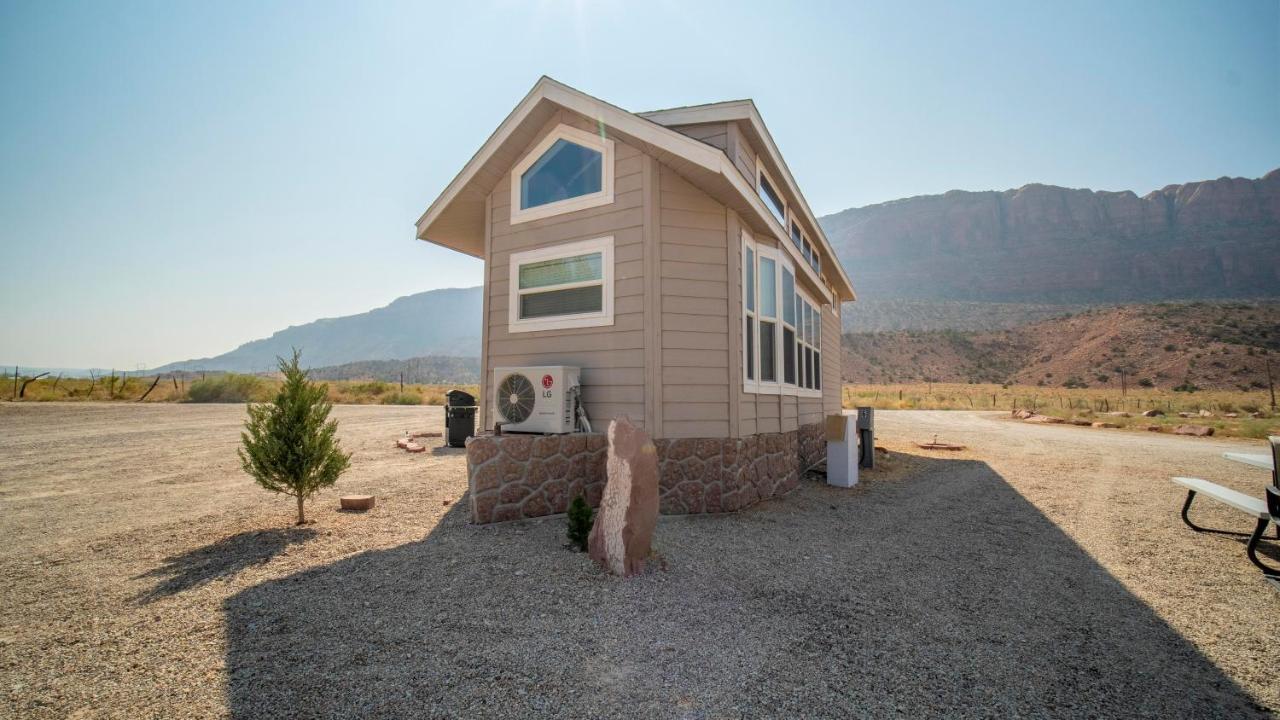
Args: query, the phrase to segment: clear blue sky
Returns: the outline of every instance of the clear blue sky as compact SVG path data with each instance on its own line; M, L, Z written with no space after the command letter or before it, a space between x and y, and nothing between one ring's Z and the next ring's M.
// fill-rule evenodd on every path
M633 111L751 96L817 213L950 189L1003 189L1033 182L1144 193L1167 184L1228 175L1256 177L1280 165L1280 13L1277 2L788 3L580 2L325 3L17 2L0 0L0 223L4 262L0 361L30 365L133 367L219 353L293 323L363 311L422 289L479 284L480 262L413 240L413 222L542 73Z

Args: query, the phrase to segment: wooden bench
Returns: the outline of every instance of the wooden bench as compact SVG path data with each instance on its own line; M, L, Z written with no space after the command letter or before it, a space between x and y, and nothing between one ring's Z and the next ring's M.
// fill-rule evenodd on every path
M1186 477L1174 477L1171 481L1188 489L1188 493L1182 509L1181 518L1194 531L1243 536L1243 533L1205 528L1195 524L1188 518L1188 512L1197 494L1203 495L1244 513L1255 519L1256 524L1246 547L1248 559L1270 577L1280 577L1280 568L1272 568L1257 558L1256 548L1269 523L1275 523L1280 538L1280 489L1270 486L1266 488L1266 500L1254 497L1203 479Z

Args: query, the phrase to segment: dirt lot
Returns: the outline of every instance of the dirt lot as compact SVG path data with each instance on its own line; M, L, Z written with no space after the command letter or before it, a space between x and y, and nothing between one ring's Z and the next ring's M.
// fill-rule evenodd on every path
M390 446L404 430L440 429L440 408L338 406L342 440L355 454L352 471L309 507L314 524L294 529L290 500L265 494L240 473L234 454L242 406L0 405L0 703L0 714L27 717L150 717L551 716L720 717L893 715L1010 716L1266 716L1280 705L1280 596L1248 563L1237 538L1193 534L1176 519L1182 496L1166 477L1192 473L1257 494L1268 475L1221 459L1221 452L1260 444L1026 425L968 412L880 412L880 441L898 453L852 492L808 482L788 497L733 516L665 519L656 538L667 569L625 582L603 576L582 556L564 550L562 521L554 519L480 528L466 525L462 452L440 448L412 457ZM372 492L380 506L364 516L336 511L338 492ZM1244 530L1249 521L1205 502L1198 520ZM934 435L972 448L947 455L910 449Z

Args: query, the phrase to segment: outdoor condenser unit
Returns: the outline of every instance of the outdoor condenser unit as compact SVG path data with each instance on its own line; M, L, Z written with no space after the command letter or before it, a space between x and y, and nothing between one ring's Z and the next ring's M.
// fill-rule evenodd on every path
M856 425L860 449L858 463L860 467L874 468L874 407L858 407Z
M580 368L567 366L502 367L494 369L494 403L497 420L502 424L502 432L517 432L551 434L573 433L580 387Z

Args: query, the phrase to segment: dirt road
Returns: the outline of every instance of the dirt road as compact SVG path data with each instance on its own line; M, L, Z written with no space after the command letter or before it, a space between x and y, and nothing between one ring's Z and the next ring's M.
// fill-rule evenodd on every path
M961 412L879 412L879 441L895 453L852 492L807 481L793 494L737 515L663 520L656 541L668 568L632 581L610 580L566 548L560 519L478 527L466 524L464 459L456 449L409 455L390 446L405 430L440 429L440 408L339 406L340 439L355 455L351 472L309 507L313 525L293 528L291 501L259 491L239 470L235 452L243 406L0 405L0 696L0 715L32 717L548 717L993 716L1267 716L1280 705L1280 597L1246 561L1239 539L1193 534L1176 518L1183 496L1166 477L1190 473L1258 494L1268 475L1221 459L1221 452L1262 445L1011 422L1002 416ZM371 491L380 505L367 515L337 512L336 495ZM1249 522L1207 502L1198 516L1205 524L1244 529ZM971 448L955 455L913 449L935 435Z

